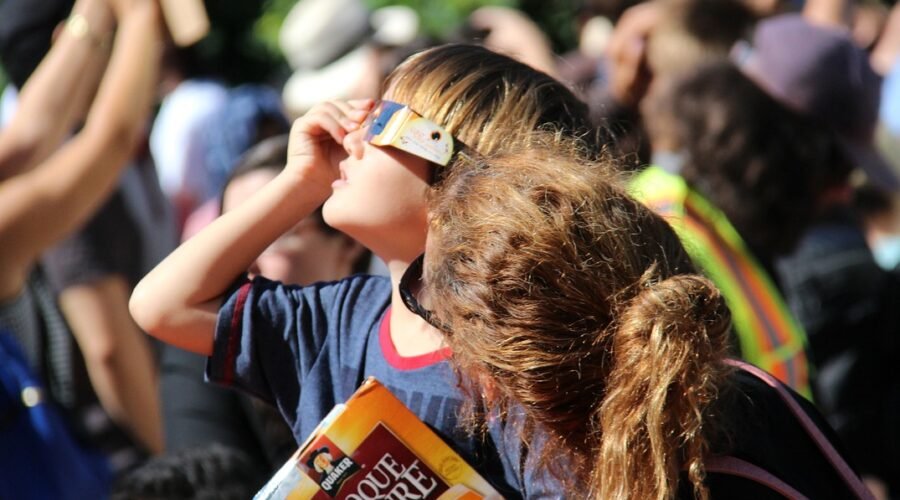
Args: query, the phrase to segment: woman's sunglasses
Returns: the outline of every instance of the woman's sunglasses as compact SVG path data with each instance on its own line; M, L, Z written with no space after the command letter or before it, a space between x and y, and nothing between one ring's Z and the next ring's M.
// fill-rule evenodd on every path
M445 129L417 113L407 106L393 101L382 100L377 103L363 124L364 140L376 146L390 146L414 155L441 166L446 166L450 161L454 152L454 138Z
M424 260L424 253L413 261L406 270L401 278L399 285L399 291L402 299L408 310L419 316L431 325L440 330L445 332L449 331L445 325L438 321L433 312L422 306L417 299L415 292L413 292L410 285L414 282L421 282Z

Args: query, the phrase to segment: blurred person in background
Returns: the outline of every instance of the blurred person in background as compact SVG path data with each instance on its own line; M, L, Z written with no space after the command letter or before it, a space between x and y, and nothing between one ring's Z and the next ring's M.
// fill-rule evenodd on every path
M175 212L176 222L176 233L180 234L189 215L208 198L212 191L204 164L206 147L203 129L210 123L211 117L222 109L227 99L227 88L214 69L209 67L198 55L196 49L191 47L179 48L170 41L165 44L159 89L160 105L154 117L149 137L149 148L156 165L159 185Z
M701 63L727 56L733 43L745 36L756 21L758 15L741 0L655 0L639 3L623 11L608 40L602 65L601 78L587 90L585 97L592 110L592 118L596 124L609 127L616 138L616 147L626 159L626 168L638 169L652 162L669 164L677 161L678 149L673 145L659 143L669 134L658 131L649 136L647 127L667 128L666 115L656 108L674 79Z
M15 114L0 134L0 196L4 201L0 217L0 240L7 242L0 252L0 329L9 331L20 344L32 369L41 375L47 386L46 397L60 408L87 447L102 447L93 432L91 419L80 411L85 403L77 389L72 359L77 354L65 319L47 285L38 261L41 253L76 230L97 210L113 189L137 143L149 111L156 82L162 29L157 4L149 0L78 0L52 47L36 68L24 68L20 76L31 75L21 89ZM53 495L63 499L72 494L84 495L96 490L70 491L66 481L78 480L67 470L49 470L3 479L10 481L43 481L42 487L60 487ZM4 55L30 53L41 48L41 42L15 31L7 41L21 41L4 46ZM153 445L153 432L143 433L141 417L131 414L121 423ZM118 362L125 362L128 356L117 350ZM153 380L141 379L153 391ZM17 64L31 59L14 57ZM45 36L54 29L45 26ZM112 54L107 53L112 40Z
M638 104L641 122L647 131L651 149L651 163L677 174L683 163L683 146L679 144L674 131L678 116L665 107L672 100L669 95L678 81L702 65L728 58L734 44L750 34L757 20L755 14L740 0L658 0L657 6L659 19L648 34L644 50L647 69L651 77ZM615 86L620 88L613 94L625 94L628 83L616 81Z
M419 15L411 8L398 5L372 10L361 0L299 0L286 16L279 32L279 46L292 71L282 90L283 101L288 115L295 118L301 116L315 104L326 101L377 97L383 80L400 62L413 53L430 45L432 41L421 35Z
M815 183L791 185L790 181L803 178L807 164L829 158L827 149L805 149L792 141L818 136L800 124L806 136L774 135L775 126L790 130L798 121L734 69L728 59L734 43L749 34L756 16L740 1L674 0L641 4L624 14L624 29L612 43L610 52L621 57L610 85L611 95L636 102L652 148L652 165L635 178L635 195L660 212L671 215L698 267L720 286L734 314L733 345L743 358L771 372L807 397L811 395L804 335L782 300L773 276L773 257L791 247L791 232L807 225L813 203L811 192L820 189ZM790 215L766 226L772 210ZM742 173L750 165L759 165L752 178ZM643 32L642 42L631 37ZM696 73L700 67L707 67L699 77ZM803 210L793 212L792 202Z
M296 449L297 445L290 430L276 409L250 396L204 382L206 358L170 345L163 345L161 356L161 385L163 401L166 447L169 452L217 443L241 450L269 474L274 473ZM301 221L263 252L250 267L250 273L288 284L308 285L318 281L333 281L368 270L370 252L347 236L326 225L319 210ZM222 212L227 212L237 206L270 181L283 169L287 157L288 135L280 135L262 141L249 149L239 160L224 187L221 199Z
M883 78L879 111L879 120L876 132L876 143L880 152L896 171L900 172L900 63L900 5L895 4L889 13L884 30L871 53L872 66ZM858 186L854 197L856 206L860 211L865 223L866 237L878 264L884 269L896 271L900 262L900 193L886 191L872 184Z
M252 497L264 484L267 477L261 465L241 450L220 445L210 445L181 450L151 459L117 480L112 489L110 500L246 500Z
M870 67L867 54L852 41L847 30L816 26L797 14L768 18L758 26L751 43L737 46L732 54L740 69L722 62L681 83L670 94L671 116L676 117L676 142L687 155L679 172L684 184L673 192L673 177L654 167L640 181L650 203L663 212L679 214L683 231L695 244L687 247L724 292L735 317L735 326L743 356L751 358L777 345L770 355L753 361L761 366L782 358L768 369L786 381L801 370L805 352L816 370L809 373L813 398L840 435L864 474L881 478L893 459L886 455L892 431L879 423L885 414L893 413L895 385L886 372L896 321L889 305L897 295L892 280L876 267L849 203L852 196L849 176L856 166L874 182L894 190L897 178L871 147L880 81Z
M842 157L817 167L831 172L827 189L819 195L813 224L802 234L794 251L776 262L777 276L789 305L806 332L811 358L817 370L814 380L815 401L837 431L875 491L898 493L900 472L900 442L895 425L900 418L900 383L893 374L893 366L900 353L900 312L895 305L900 297L899 277L880 268L866 237L865 215L854 206L854 179L862 178L871 188L895 197L900 186L896 171L876 149L875 134L878 120L882 80L870 63L870 56L844 27L809 21L807 17L785 16L761 24L749 48L739 55L743 71L783 105L821 124L834 136Z
M817 197L825 190L824 164L829 166L837 152L830 135L811 122L789 111L756 86L728 60L707 64L679 82L669 94L676 140L685 155L679 169L673 172L656 165L643 170L634 180L635 195L656 210L671 217L698 267L721 288L733 315L735 346L741 357L770 372L802 394L811 397L804 333L789 311L773 278L775 257L791 251L816 212Z
M218 108L201 121L190 146L194 151L198 163L193 175L203 178L203 192L197 191L195 199L201 203L187 216L180 235L181 242L189 238L221 214L221 194L225 184L244 153L254 145L270 137L288 132L290 125L284 111L280 95L275 88L265 84L243 84L226 90L225 99Z
M155 361L149 340L132 321L127 311L127 298L136 282L175 245L171 214L159 190L155 171L146 149L146 137L143 133L136 143L116 188L91 218L79 225L76 231L46 250L41 258L42 269L51 294L56 297L66 323L78 345L78 351L70 359L72 401L80 401L77 410L79 420L90 423L90 431L118 471L133 465L151 453L158 453L162 446L162 429L157 390ZM3 6L8 14L3 16L3 60L11 69L12 86L19 88L23 86L50 46L35 44L39 38L50 42L45 29L54 28L64 18L72 2L41 0L26 7L13 0ZM15 112L15 98L7 101Z

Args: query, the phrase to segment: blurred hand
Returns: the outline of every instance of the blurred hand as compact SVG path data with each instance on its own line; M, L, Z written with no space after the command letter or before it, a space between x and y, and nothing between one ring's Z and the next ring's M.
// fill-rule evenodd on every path
M855 2L848 0L805 0L803 7L802 13L805 18L812 23L824 26L831 26L849 28L851 21L853 8Z
M121 19L133 8L140 5L150 3L157 3L157 0L106 0L116 19Z
M291 129L286 170L292 170L303 178L329 187L338 176L338 163L349 155L342 144L348 133L358 129L374 105L374 101L370 99L349 101L333 101L320 104L315 106L303 116L295 121Z
M83 15L90 24L90 29L97 34L105 34L112 31L114 22L112 10L108 0L78 0L73 4L72 13ZM54 39L57 38L58 33L54 32ZM64 26L64 22L60 27Z
M753 12L759 17L766 17L778 14L786 9L786 0L744 0L744 2L750 9Z
M897 3L891 10L885 26L880 38L871 53L871 63L874 69L883 76L887 74L896 62L900 51L900 3Z
M552 49L547 37L535 23L519 10L512 8L493 6L478 8L469 16L469 21L473 28L489 32L484 41L485 46L495 51L512 57L536 69L552 75L556 75L556 66Z
M608 45L607 55L610 66L610 90L614 98L620 103L626 106L636 106L644 96L652 76L647 65L646 54L647 41L651 32L660 24L663 8L656 2L651 1L636 5L626 10L616 24Z

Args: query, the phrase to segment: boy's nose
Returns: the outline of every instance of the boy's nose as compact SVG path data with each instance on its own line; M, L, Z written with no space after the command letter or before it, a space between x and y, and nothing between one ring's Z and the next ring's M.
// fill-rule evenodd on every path
M348 133L343 139L342 144L348 155L356 159L361 159L364 147L363 141L364 133L361 129L357 129Z

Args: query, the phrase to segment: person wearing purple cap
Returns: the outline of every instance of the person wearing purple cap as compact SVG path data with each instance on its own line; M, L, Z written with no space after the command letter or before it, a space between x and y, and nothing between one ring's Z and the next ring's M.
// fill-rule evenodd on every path
M850 204L853 190L848 176L843 176L821 197L819 214L790 257L780 258L775 267L788 304L807 333L810 355L818 370L813 387L817 403L836 430L865 475L884 480L894 495L900 493L900 441L896 437L896 423L900 418L900 388L890 366L900 353L895 337L900 325L900 315L895 305L900 298L900 283L897 276L882 270L875 261L865 238L860 216ZM869 54L856 45L847 30L813 24L799 15L783 15L760 23L750 46L736 49L735 55L742 71L777 101L833 131L845 157L862 173L873 188L890 193L900 190L897 174L876 149L873 142L878 119L882 79L871 66ZM819 165L820 169L830 170L834 165Z
M848 31L840 28L814 25L800 15L790 14L776 17L760 23L753 37L752 44L739 44L734 51L734 58L742 71L771 96L792 110L815 119L835 132L844 150L856 167L862 170L870 182L892 191L900 190L900 179L897 174L875 148L874 141L878 117L882 79L871 66L868 54L854 43Z

